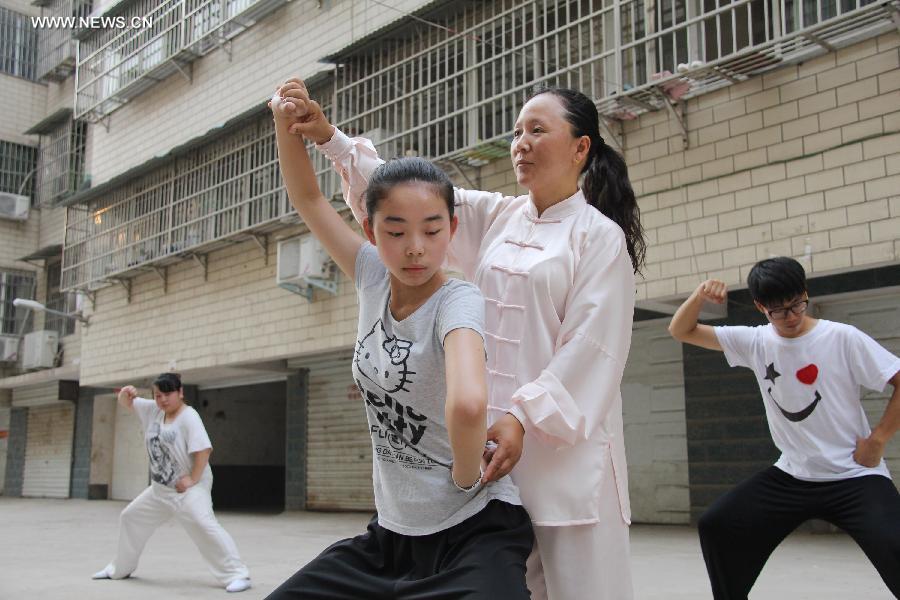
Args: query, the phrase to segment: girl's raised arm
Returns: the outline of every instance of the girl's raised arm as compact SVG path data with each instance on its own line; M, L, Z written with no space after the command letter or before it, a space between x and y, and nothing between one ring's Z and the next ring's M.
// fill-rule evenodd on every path
M305 102L293 99L286 100L276 97L270 104L274 117L280 169L290 201L303 220L339 267L351 280L355 280L355 265L357 254L364 241L337 212L322 194L302 137L289 132L291 125L309 109L320 110L314 101L309 101L315 107L307 107ZM301 84L289 82L282 89Z

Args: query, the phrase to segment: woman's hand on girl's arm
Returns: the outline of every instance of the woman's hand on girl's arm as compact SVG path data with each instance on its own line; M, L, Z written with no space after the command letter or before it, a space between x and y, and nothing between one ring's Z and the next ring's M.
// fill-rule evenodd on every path
M507 413L488 429L487 434L488 441L496 442L496 448L485 450L485 459L489 461L483 477L484 484L495 481L509 474L521 458L524 438L524 427L514 415Z

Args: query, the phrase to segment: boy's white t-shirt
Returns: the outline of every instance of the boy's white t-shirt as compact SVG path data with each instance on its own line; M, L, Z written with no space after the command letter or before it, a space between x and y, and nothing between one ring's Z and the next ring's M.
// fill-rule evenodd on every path
M764 402L771 436L782 454L775 466L801 480L836 480L875 474L890 477L884 459L873 469L856 463L853 456L858 438L869 437L871 429L860 400L860 386L881 392L888 382L900 369L900 360L870 337L851 325L820 319L810 332L796 338L786 338L779 335L771 324L756 327L736 326L715 327L715 331L729 365L751 368L756 376Z
M213 447L200 417L194 408L186 405L172 423L165 424L165 413L159 408L154 400L142 398L134 398L133 407L144 429L145 441L150 458L150 473L152 482L172 488L181 477L191 474L193 462L189 454ZM201 477L206 478L212 476L208 463Z

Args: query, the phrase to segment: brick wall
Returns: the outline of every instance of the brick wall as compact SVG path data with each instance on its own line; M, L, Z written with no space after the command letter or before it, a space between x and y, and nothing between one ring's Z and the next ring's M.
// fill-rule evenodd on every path
M896 261L900 254L900 194L900 105L896 100L900 82L900 36L895 32L687 101L686 118L690 147L683 151L680 135L665 110L647 114L625 125L625 153L649 238L647 277L639 286L638 299L688 294L703 279L716 276L732 284L741 284L753 263L774 254L800 257L812 275Z
M268 246L268 263L255 242L239 243L208 255L208 279L204 282L203 269L192 261L183 261L169 267L167 291L163 290L163 282L154 272L133 279L130 305L123 287L116 285L99 290L90 326L81 330L81 385L111 385L142 377L151 377L167 369L170 360L176 360L179 370L257 362L315 353L352 346L355 340L357 312L356 295L351 282L341 275L337 297L320 291L313 302L277 287L275 277L277 245L273 235ZM87 302L86 310L90 315L91 305Z

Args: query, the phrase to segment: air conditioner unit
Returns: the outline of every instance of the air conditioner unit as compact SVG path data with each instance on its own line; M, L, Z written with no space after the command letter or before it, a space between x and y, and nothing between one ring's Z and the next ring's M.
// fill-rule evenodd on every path
M21 221L27 220L29 216L30 206L30 201L29 197L21 195L4 192L0 192L0 218L5 219Z
M309 234L301 236L278 241L276 282L279 287L304 296L311 302L314 288L320 288L335 296L337 292L337 275L335 266L325 250L314 236Z
M22 369L30 369L51 368L54 366L59 344L58 335L57 331L41 330L24 335L24 341Z
M17 336L0 335L0 362L7 363L13 363L17 361L18 357L19 337Z

